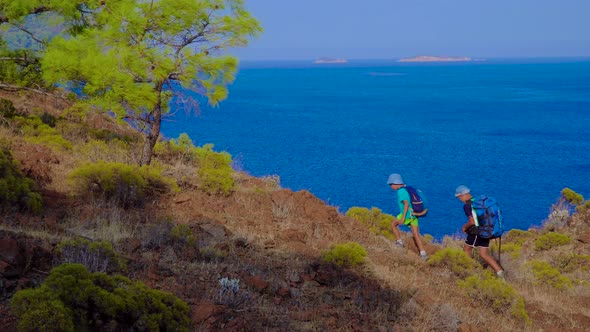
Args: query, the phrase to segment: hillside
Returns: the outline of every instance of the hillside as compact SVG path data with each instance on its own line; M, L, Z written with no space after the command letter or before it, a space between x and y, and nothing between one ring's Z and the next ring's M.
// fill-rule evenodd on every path
M145 190L123 188L122 183L145 171L138 169L119 177L112 191L107 191L106 180L95 178L84 191L80 180L89 176L89 168L73 177L73 171L91 165L136 165L143 138L128 126L114 122L111 118L72 106L69 100L44 95L1 91L0 147L10 151L23 175L31 179L31 189L41 195L42 206L36 214L35 208L11 206L2 211L0 227L0 322L3 332L17 329L18 319L9 302L17 291L41 286L53 268L64 262L81 262L65 254L65 249L87 244L108 241L125 266L106 269L109 275L120 274L149 287L174 294L189 306L190 331L581 331L590 329L590 203L566 195L542 229L510 230L502 240L502 263L508 274L505 282L487 275L488 270L461 254L462 239L447 238L440 244L425 236L430 261L420 260L409 234L404 232L406 248L396 248L387 229L387 217L375 209L360 220L342 214L307 191L292 191L281 187L279 177L256 178L242 172L231 171L231 189L211 190L222 172L224 155L190 146L183 138L158 145ZM363 264L344 268L325 261L322 256L332 245L356 242L368 251ZM99 317L91 321L103 330L119 330L122 326ZM574 208L569 202L579 207L574 214L559 212ZM87 268L96 257L85 256ZM8 112L8 99L14 106L14 112ZM227 286L227 281L238 280L237 285ZM138 330L155 330L149 324Z

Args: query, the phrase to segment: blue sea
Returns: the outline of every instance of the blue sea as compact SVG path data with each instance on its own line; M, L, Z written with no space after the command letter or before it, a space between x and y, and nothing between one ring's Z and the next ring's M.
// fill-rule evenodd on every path
M421 219L421 232L431 234L437 238L457 234L465 220L461 204L454 196L455 187L462 184L469 186L474 195L483 194L496 197L502 209L507 229L541 226L564 187L569 187L590 199L590 59L571 59L498 59L465 63L398 63L394 61L351 61L346 64L314 64L310 62L246 62L242 64L228 98L215 109L202 104L199 116L188 115L178 109L163 125L163 134L170 139L187 132L196 144L213 143L217 151L224 150L232 154L239 168L255 176L279 175L283 187L295 190L308 190L343 213L353 206L377 207L387 213L398 214L395 195L386 183L389 173L401 173L406 183L422 189L427 196L430 210L428 216Z

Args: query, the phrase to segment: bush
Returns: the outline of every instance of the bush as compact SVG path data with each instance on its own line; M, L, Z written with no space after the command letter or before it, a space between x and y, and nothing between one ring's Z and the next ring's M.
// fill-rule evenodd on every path
M531 267L537 283L540 284L544 284L548 285L557 289L561 289L568 288L572 287L572 283L570 279L562 275L557 269L552 267L548 262L540 261L531 261L529 264Z
M521 253L522 245L518 243L506 243L501 246L502 252L509 254L513 259L515 259L521 256ZM492 249L497 249L494 245Z
M494 276L488 270L480 275L472 275L463 280L458 280L458 286L466 291L468 295L474 300L488 306L497 313L502 313L509 311L513 317L530 324L530 320L526 311L523 298L508 284L505 281Z
M175 159L187 162L193 162L197 160L197 154L196 149L197 149L190 138L185 132L179 135L178 139L171 139L167 141L158 141L154 147L154 153L160 157L168 160Z
M77 239L64 241L58 245L57 250L59 264L66 263L78 263L83 265L91 272L115 272L125 270L125 264L123 260L113 249L112 244L106 241L94 242L84 239Z
M586 211L590 210L590 200L588 200L584 202L584 203L577 206L576 207L576 211L581 214L585 213Z
M182 224L177 224L173 226L170 232L170 236L173 241L179 243L183 246L193 246L196 241L195 237L192 231L188 225Z
M508 233L506 237L507 242L512 242L516 244L522 245L523 244L534 236L531 232L517 229L511 229Z
M590 255L582 255L574 253L569 253L567 254L562 254L554 259L552 265L558 268L562 272L572 272L579 269L583 271L590 271Z
M233 172L234 172L231 166L231 156L226 152L214 152L212 144L206 144L205 146L196 148L197 159L199 167L198 174L200 181L200 188L210 194L219 194L227 196L233 191L235 182L232 176Z
M69 174L68 178L76 194L80 195L97 194L101 196L105 199L113 200L125 207L133 205L137 206L143 204L145 199L170 190L179 190L173 179L166 178L161 175L161 171L153 166L145 165L143 166L131 165L113 162L99 162L95 163L88 163L75 169Z
M323 260L330 263L333 263L341 267L352 267L363 263L367 255L366 249L359 244L355 242L349 242L343 244L333 245L331 249L327 251L323 255Z
M394 218L392 215L383 213L379 208L373 207L370 210L366 208L362 207L352 207L346 212L346 216L350 217L359 221L364 225L368 226L369 230L376 234L385 236L391 238L393 237L391 225Z
M238 279L231 279L224 277L218 281L219 288L216 299L216 303L236 309L243 306L251 300L250 295L244 290L240 288L239 284L240 280Z
M18 115L18 113L12 102L13 101L7 100L9 99L0 98L0 116L5 117L3 118L9 119L14 117Z
M41 144L59 150L71 150L73 146L71 142L62 137L56 129L45 123L43 121L40 117L34 116L29 118L21 117L16 117L18 126L19 126L22 132L26 137L26 141L37 144ZM55 118L53 118L53 124L55 127Z
M36 213L40 212L42 205L41 195L33 190L34 183L32 179L26 177L21 171L17 162L13 160L12 156L9 150L0 148L0 210L28 210Z
M190 322L188 305L172 294L149 288L140 282L134 282L123 276L110 277L104 273L90 273L82 264L64 264L53 269L39 288L17 291L10 303L12 311L17 318L19 329L30 331L71 331L75 330L158 331L188 331Z
M446 248L441 250L440 250L433 254L428 261L429 264L433 266L442 266L448 268L456 275L460 277L464 277L471 274L476 267L479 265L471 258L461 249Z
M535 246L535 250L547 250L559 246L568 244L571 242L571 238L565 234L550 232L549 233L542 235L534 241Z
M226 253L214 247L209 246L205 246L205 247L199 249L199 254L200 258L207 262L219 262L224 260L227 255Z
M569 203L574 205L578 205L582 203L584 199L582 195L577 193L571 189L569 188L564 188L561 192L562 198Z

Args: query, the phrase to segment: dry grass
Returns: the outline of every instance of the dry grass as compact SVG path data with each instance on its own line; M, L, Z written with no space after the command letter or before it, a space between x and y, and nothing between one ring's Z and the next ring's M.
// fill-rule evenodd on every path
M108 241L116 245L122 240L134 237L138 235L137 226L137 220L127 211L113 203L100 200L91 200L90 204L86 206L90 209L81 214L73 213L65 220L64 227L74 234L94 240Z

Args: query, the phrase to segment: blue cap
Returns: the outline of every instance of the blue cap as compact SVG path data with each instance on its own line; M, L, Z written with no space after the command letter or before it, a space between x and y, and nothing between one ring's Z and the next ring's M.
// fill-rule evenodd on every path
M455 196L459 196L470 193L470 189L466 186L465 185L461 185L457 187L455 192Z
M393 184L404 184L404 183L400 174L394 173L390 175L387 182L388 185Z

